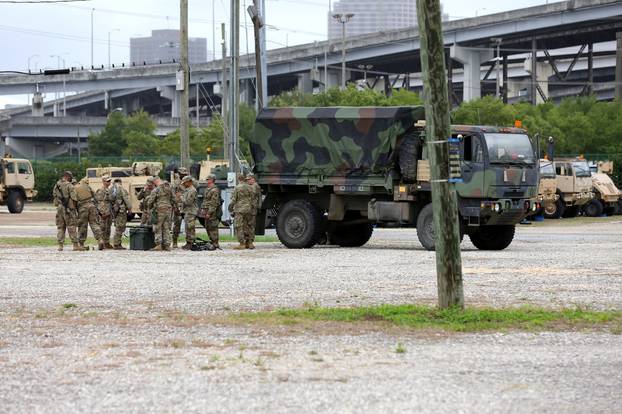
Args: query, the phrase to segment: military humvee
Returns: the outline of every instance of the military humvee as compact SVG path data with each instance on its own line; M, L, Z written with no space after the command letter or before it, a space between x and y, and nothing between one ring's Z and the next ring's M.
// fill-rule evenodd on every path
M598 217L604 213L608 215L613 215L622 213L622 192L617 188L609 175L613 172L613 162L609 161L603 162L603 161L598 162L596 172L591 172L592 186L593 184L594 199L584 206L584 211L587 216L594 217Z
M539 168L540 176L537 200L540 203L541 207L539 212L546 214L554 213L558 208L556 204L560 198L556 191L557 190L555 170L553 162L547 159L539 159Z
M559 196L557 202L545 211L545 218L576 217L582 207L588 203L593 197L591 175L587 161L581 158L565 159L559 159L555 158L554 162L556 178L556 192Z
M127 190L130 195L130 199L132 206L132 212L127 214L130 221L136 214L139 214L139 201L136 197L138 193L146 184L147 179L151 176L158 175L162 169L162 163L158 162L134 162L131 167L107 167L87 168L85 177L89 179L89 185L94 192L102 187L101 177L107 175L113 178L121 178L123 187Z
M13 214L18 214L23 211L24 203L33 199L38 192L34 190L35 184L35 178L32 166L29 160L25 159L19 159L8 157L0 158L0 205L7 205L9 212Z
M417 228L418 239L426 249L433 250L435 246L429 163L427 159L425 128L419 121L424 119L423 107L329 107L323 108L276 108L264 110L257 116L254 135L249 139L255 174L265 196L257 222L258 235L262 233L265 213L270 210L277 211L276 228L280 241L289 248L310 248L328 236L329 243L345 247L362 246L370 239L375 224ZM538 172L534 148L525 131L517 128L462 126L452 126L452 137L458 141L462 181L454 185L458 195L461 235L467 234L478 249L501 250L510 245L514 237L515 225L538 207L536 200Z

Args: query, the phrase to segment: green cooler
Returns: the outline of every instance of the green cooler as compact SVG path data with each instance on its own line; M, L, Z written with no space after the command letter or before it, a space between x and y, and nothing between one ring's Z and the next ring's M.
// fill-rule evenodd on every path
M130 250L142 250L144 251L149 250L155 247L155 243L154 234L151 226L147 227L134 227L130 228Z

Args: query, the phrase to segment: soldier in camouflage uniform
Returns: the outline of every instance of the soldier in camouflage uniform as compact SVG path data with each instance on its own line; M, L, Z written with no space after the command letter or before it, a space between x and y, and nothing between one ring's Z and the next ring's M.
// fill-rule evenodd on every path
M56 218L58 250L62 251L64 247L65 233L69 233L73 246L73 251L79 251L83 250L80 246L76 231L77 219L77 198L74 186L71 183L73 176L71 172L65 171L61 180L57 182L53 189L54 205L57 207Z
M253 230L251 234L250 242L248 248L253 249L255 248L254 244L255 238L255 229L258 210L260 209L262 201L262 195L260 186L257 183L254 175L252 173L247 176L247 181L249 185L253 190L254 196L254 204L252 221L253 225Z
M235 187L231 201L229 205L229 211L234 217L234 226L239 245L233 248L239 250L251 248L252 242L252 235L254 232L253 212L255 205L255 194L253 189L245 180L245 176L241 175L238 178L238 185Z
M173 211L177 207L177 203L171 187L170 183L166 181L162 181L159 177L156 177L154 182L155 188L152 192L148 200L148 205L152 212L152 221L154 213L157 220L155 226L155 240L156 246L151 250L158 251L171 251L171 223Z
M76 188L78 211L79 245L84 249L84 244L87 238L88 228L89 224L99 246L99 250L103 250L105 247L102 239L101 230L98 221L99 216L96 205L95 195L89 185L88 178L83 178Z
M219 243L219 223L222 216L222 206L219 188L215 184L216 177L211 173L207 178L207 188L201 208L205 213L205 224L206 230L211 242L216 248L220 248Z
M180 167L174 175L171 185L178 205L181 205L181 198L184 191L184 188L181 183L182 179L188 176L188 170L184 167ZM177 248L177 242L181 229L182 213L179 209L175 209L173 215L173 248Z
M148 208L147 201L150 195L154 188L154 178L150 176L147 180L146 184L140 191L137 195L137 199L141 201L139 207L141 214L141 226L146 226L151 225L150 213L150 209Z
M99 214L99 223L102 234L102 240L106 249L113 249L113 247L110 243L111 229L113 217L112 206L113 199L111 195L111 178L106 175L102 177L102 188L98 189L95 194L95 198L97 202L97 206Z
M116 250L126 250L122 245L122 235L124 234L126 227L128 214L130 214L132 209L128 191L123 188L121 178L116 178L111 190L111 194L113 201L113 210L115 231L113 241L113 248Z
M196 204L197 192L193 184L192 177L186 176L181 180L181 184L184 189L181 198L181 204L180 209L183 215L185 226L185 231L186 243L182 248L185 250L190 250L196 237L195 229L195 225L198 209Z

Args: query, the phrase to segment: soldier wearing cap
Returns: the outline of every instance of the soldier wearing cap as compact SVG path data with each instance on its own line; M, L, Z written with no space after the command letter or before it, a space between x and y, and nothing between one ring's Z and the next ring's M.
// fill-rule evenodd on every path
M112 206L113 211L115 231L113 241L113 248L116 250L126 250L122 245L122 236L125 231L127 223L127 216L131 213L132 207L128 191L122 187L122 181L120 178L116 178L111 189L111 196L114 201Z
M234 216L234 226L239 245L233 248L238 250L254 248L252 240L252 233L254 233L254 224L252 221L255 208L255 194L253 189L246 181L243 174L238 177L238 183L234 190L232 198L228 208L230 213Z
M195 224L198 211L196 203L197 191L193 184L193 180L192 177L187 175L181 181L181 185L184 190L181 196L181 202L180 209L182 213L185 224L185 231L186 243L182 248L185 250L190 250L196 238Z
M75 189L71 182L73 178L73 174L69 171L65 171L62 178L56 184L53 189L53 193L54 205L57 207L56 218L58 250L62 251L64 247L65 233L68 232L73 244L73 250L76 251L84 250L80 247L77 235L77 198Z
M150 210L147 205L147 201L151 193L155 187L154 182L155 181L154 177L149 177L146 181L145 186L141 189L137 195L137 199L140 200L139 208L141 215L141 226L146 226L151 225Z
M212 244L217 248L219 248L219 224L223 214L222 207L222 201L219 188L216 186L215 182L216 178L214 174L210 174L207 178L207 189L201 206L204 216L204 224L208 235Z
M180 207L182 203L181 199L184 191L184 186L182 186L181 181L184 178L189 175L188 169L184 167L179 167L172 181L172 188L177 202ZM182 213L179 208L174 210L173 217L173 248L177 248L177 242L181 229Z
M152 222L155 221L154 231L156 247L151 250L156 251L171 251L171 223L173 211L177 206L177 202L173 193L170 183L162 180L158 177L154 177L154 183L155 187L148 199L148 207L152 212Z
M250 187L252 188L254 196L253 201L253 205L251 222L249 224L252 228L250 239L250 243L248 245L248 249L254 249L255 233L256 221L258 212L261 206L262 200L262 196L261 189L256 180L254 174L250 173L247 176L247 181Z
M113 247L110 243L111 229L113 217L112 205L114 201L111 192L111 186L112 178L105 174L102 178L102 187L96 191L95 196L97 203L97 207L99 215L99 222L102 235L102 239L105 249L113 249Z
M78 226L79 230L78 234L80 247L84 248L84 245L87 238L89 224L98 244L99 250L103 250L105 247L102 239L101 230L99 224L99 215L97 209L97 202L93 191L89 184L89 179L85 177L80 182L76 189L78 208Z

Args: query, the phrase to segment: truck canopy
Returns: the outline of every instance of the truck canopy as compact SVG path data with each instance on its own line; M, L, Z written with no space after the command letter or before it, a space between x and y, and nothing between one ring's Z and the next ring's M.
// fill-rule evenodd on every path
M268 108L260 112L256 121L254 135L249 141L256 172L260 174L315 175L338 175L361 176L386 172L394 166L394 154L398 138L413 129L416 121L424 119L424 110L422 106L414 107L322 107Z

